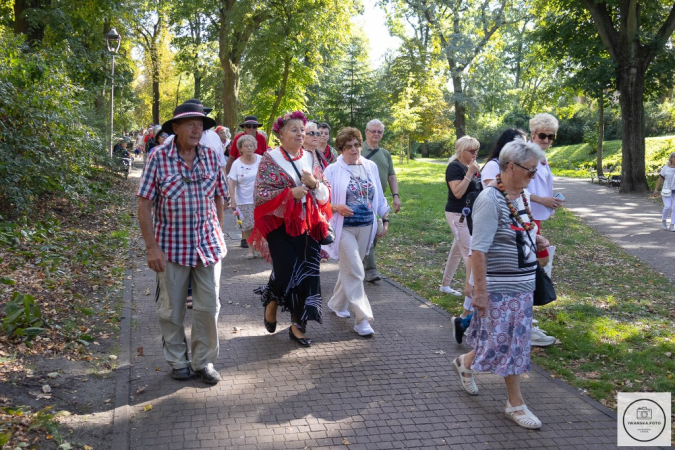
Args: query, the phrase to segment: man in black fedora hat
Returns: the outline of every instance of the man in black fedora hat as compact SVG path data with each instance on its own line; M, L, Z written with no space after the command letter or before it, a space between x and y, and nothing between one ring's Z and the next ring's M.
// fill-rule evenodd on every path
M237 142L240 136L247 134L255 137L257 144L255 154L263 155L267 149L267 139L263 134L257 131L262 124L258 122L256 116L246 116L243 123L239 125L244 131L236 135L233 140L230 147L230 155L229 155L226 167L226 174L228 174L233 163L240 155L239 150L237 147Z
M170 143L159 146L149 155L137 193L139 199L138 212L140 226L147 251L148 266L157 273L156 308L163 340L164 354L172 369L171 377L182 380L191 378L190 369L199 374L206 384L215 384L222 378L214 368L219 352L217 321L220 305L218 297L221 267L220 263L227 253L221 227L224 212L225 180L219 166L215 149L199 144L204 130L216 125L214 120L206 116L201 105L187 102L175 108L173 118L162 124L162 131L174 136ZM189 279L193 279L193 305L190 362L184 323Z
M212 129L204 129L200 142L204 146L209 147L216 151L218 157L219 165L221 166L224 176L225 174L225 168L227 161L225 157L220 138ZM207 115L213 110L212 108L204 107L200 99L193 98L184 102L189 103L196 104L202 107L205 115ZM164 143L169 145L172 139L173 141L173 136L171 134Z

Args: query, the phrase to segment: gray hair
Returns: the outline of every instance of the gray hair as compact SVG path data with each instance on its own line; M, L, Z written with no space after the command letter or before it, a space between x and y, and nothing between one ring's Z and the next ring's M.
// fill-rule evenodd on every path
M308 127L313 127L317 129L318 132L318 126L316 122L312 121L308 121L306 125L305 124L305 129L306 131Z
M499 167L501 171L505 170L510 162L522 165L532 159L535 159L541 162L545 161L545 153L538 145L530 142L525 142L519 139L517 139L505 145L502 150L499 157Z
M366 126L366 130L369 130L372 125L377 125L382 127L383 131L384 131L385 126L384 125L379 119L373 119L367 123Z
M244 143L247 142L251 142L255 149L257 146L257 142L256 138L250 135L243 134L245 135L240 136L238 140L237 141L237 149L240 150L242 149Z
M557 133L559 126L558 120L552 115L547 113L536 114L530 121L529 124L530 132L533 133L537 132L539 130L545 129L552 130Z

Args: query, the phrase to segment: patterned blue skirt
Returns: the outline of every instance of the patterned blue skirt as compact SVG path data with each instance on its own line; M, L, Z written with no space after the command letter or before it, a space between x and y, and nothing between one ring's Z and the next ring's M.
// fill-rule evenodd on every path
M469 328L467 332L467 342L476 349L476 355L470 369L480 372L490 372L501 376L518 375L531 371L530 350L532 326L533 304L533 295L531 291L526 293L505 294L496 293L488 294L488 305L486 315L482 318L474 314Z

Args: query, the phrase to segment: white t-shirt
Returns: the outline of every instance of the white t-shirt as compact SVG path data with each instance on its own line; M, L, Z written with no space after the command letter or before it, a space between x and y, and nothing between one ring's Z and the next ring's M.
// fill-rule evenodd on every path
M235 181L235 200L237 205L246 204L254 204L254 186L260 162L262 158L260 155L254 154L255 158L255 163L248 165L243 163L241 158L239 158L233 162L229 173L228 178Z
M488 184L486 181L490 181L496 179L496 175L500 173L499 162L498 164L498 159L492 159L485 165L481 172L481 179L484 188L487 188Z
M670 167L666 164L662 169L660 173L661 176L664 177L663 188L668 189L673 189L675 186L673 186L673 182L675 174L675 167Z
M530 193L542 197L553 197L553 177L547 159L543 162L539 163L536 175L529 183L527 188ZM530 206L533 218L536 220L547 220L555 211L535 202L531 202Z
M224 153L222 142L218 134L213 131L209 129L204 131L200 140L200 143L202 146L209 147L215 151L218 159L219 167L225 167L227 162L225 158ZM164 145L168 144L176 137L173 133L165 140Z

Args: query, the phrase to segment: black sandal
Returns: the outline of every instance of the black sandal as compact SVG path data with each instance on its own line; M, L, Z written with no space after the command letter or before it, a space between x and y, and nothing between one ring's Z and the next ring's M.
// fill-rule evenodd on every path
M268 322L266 319L266 311L267 305L268 305L272 302L269 302L264 308L264 317L263 317L266 330L270 333L274 333L276 329L277 324L276 320L275 322Z

